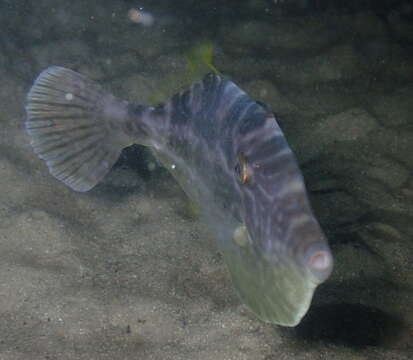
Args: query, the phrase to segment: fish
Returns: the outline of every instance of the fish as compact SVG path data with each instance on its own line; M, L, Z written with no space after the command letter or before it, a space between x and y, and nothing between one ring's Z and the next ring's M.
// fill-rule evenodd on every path
M39 74L27 94L25 127L34 151L46 164L51 175L75 191L86 192L102 181L116 162L123 148L135 143L147 146L178 182L191 201L199 205L200 221L205 222L216 240L236 292L244 305L261 321L284 326L297 326L309 309L315 289L330 277L333 267L333 257L326 238L313 212L298 163L273 113L267 105L253 99L230 79L215 73L207 74L184 91L178 92L167 101L154 106L135 104L119 99L96 82L79 73L60 66L51 66Z
M213 42L206 40L201 42L196 46L189 50L185 57L186 57L187 62L189 70L188 73L193 76L195 76L202 72L203 68L208 69L211 73L219 74L219 70L215 67L213 59L215 46Z
M188 87L197 80L210 72L218 74L219 72L214 63L214 54L216 50L215 44L209 40L202 40L197 42L197 44L185 50L182 57L185 66L179 67L174 66L174 69L162 76L162 81L153 86L151 82L145 81L145 85L148 89L147 93L151 93L147 99L151 103L159 103L169 99L170 95L176 93L176 87L183 88Z

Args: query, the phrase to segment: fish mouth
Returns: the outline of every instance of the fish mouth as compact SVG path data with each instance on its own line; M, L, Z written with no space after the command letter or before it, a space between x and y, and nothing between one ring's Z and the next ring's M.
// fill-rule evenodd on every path
M321 283L328 279L331 274L333 267L333 258L329 249L328 245L324 242L318 242L310 245L306 250L304 256L304 265L314 278L315 283Z

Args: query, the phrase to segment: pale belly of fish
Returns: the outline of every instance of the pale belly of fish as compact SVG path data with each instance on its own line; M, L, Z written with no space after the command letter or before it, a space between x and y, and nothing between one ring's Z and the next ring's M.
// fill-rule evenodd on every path
M231 275L235 289L246 306L261 320L287 326L296 326L308 310L315 288L329 277L333 266L332 256L324 235L309 205L304 183L296 161L272 113L252 99L235 84L217 75L209 74L186 91L175 95L167 102L154 107L133 104L119 100L83 75L61 67L50 67L39 75L28 94L26 107L27 115L26 127L34 150L46 163L52 175L76 191L87 191L97 184L111 169L124 147L137 143L151 147L156 157L168 168L190 198L198 203L203 221L207 223L216 238Z

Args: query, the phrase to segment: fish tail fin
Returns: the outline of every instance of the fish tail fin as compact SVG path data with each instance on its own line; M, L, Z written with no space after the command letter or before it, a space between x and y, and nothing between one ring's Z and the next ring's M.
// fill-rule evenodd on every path
M128 118L128 107L127 102L122 102L107 92L99 85L81 74L62 67L52 66L43 71L35 81L28 94L26 107L27 117L25 124L35 153L46 162L50 173L56 178L74 190L82 192L87 191L93 187L106 175L117 160L123 148L133 143L133 139L128 136L121 128Z

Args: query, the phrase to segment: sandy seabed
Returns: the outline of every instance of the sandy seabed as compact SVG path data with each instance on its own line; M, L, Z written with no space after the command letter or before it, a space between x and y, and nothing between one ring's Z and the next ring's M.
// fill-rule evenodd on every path
M407 8L395 8L387 23L370 11L352 13L328 12L295 16L280 16L275 6L258 1L238 20L209 22L213 16L205 13L203 37L187 36L189 23L177 14L154 8L155 23L148 28L127 21L128 2L59 2L43 0L30 7L24 1L4 2L0 16L1 39L0 44L0 122L0 360L31 359L189 359L198 360L411 359L413 355L413 174L413 101L413 27L405 20ZM312 204L333 249L336 265L332 277L318 289L311 309L298 328L287 329L265 324L255 319L238 300L212 236L192 213L187 199L172 177L141 147L129 148L104 182L88 193L75 193L51 177L43 163L33 153L23 127L25 96L35 76L48 65L61 65L80 71L104 84L119 96L144 105L182 89L186 70L185 53L209 36L215 47L215 65L255 98L269 104L279 117L289 143L298 156L311 196Z

